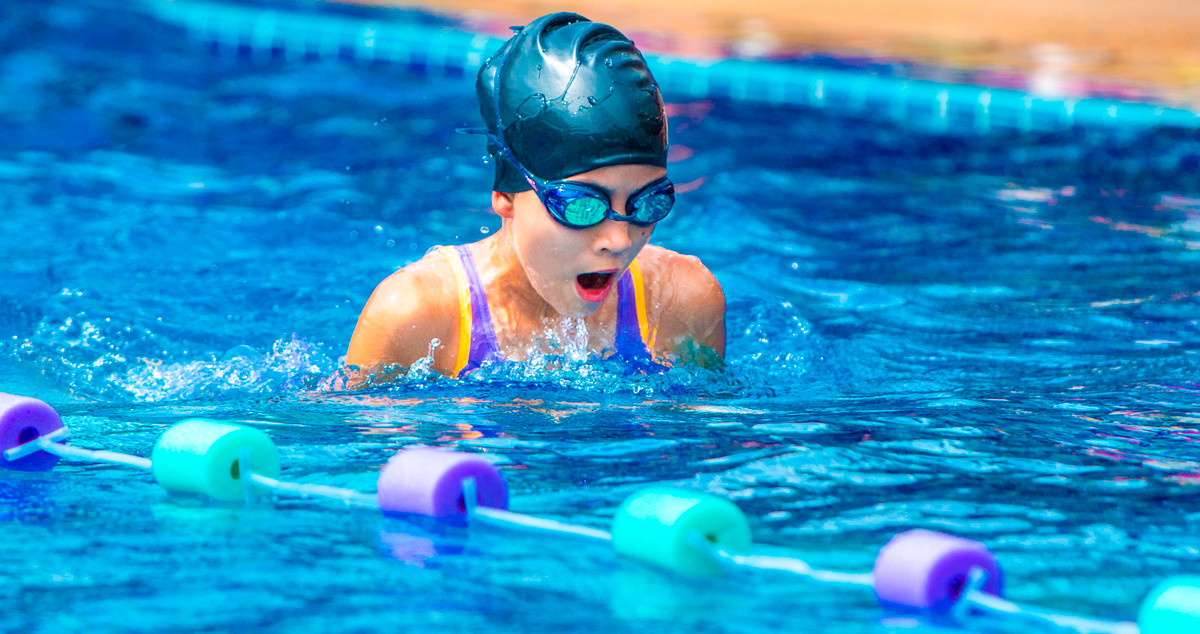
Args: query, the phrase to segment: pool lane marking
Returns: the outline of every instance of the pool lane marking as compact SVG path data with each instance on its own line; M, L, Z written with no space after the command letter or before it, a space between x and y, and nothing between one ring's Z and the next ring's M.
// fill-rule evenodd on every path
M144 469L151 469L151 460L141 457L104 450L91 450L59 443L58 441L66 439L69 435L68 429L64 427L23 444L5 451L4 456L6 460L13 461L39 451L43 451L61 457L71 457L108 463L122 464Z
M977 614L1026 619L1076 631L1082 634L1139 634L1137 623L1124 621L1107 621L1026 607L980 591L988 575L980 568L972 568L964 589L951 610L951 617L961 625ZM687 547L727 567L790 573L824 583L874 588L874 574L831 571L815 569L799 558L735 553L722 549L697 531L686 536ZM475 478L467 478L462 481L462 502L469 524L481 519L486 523L513 529L531 530L612 543L614 538L610 532L478 505ZM253 472L248 448L243 448L236 463L243 483L247 503L252 504L256 498L254 485L277 492L339 500L350 505L380 509L376 496L345 488L283 481ZM4 458L14 460L40 450L62 457L71 457L152 469L151 460L135 456L102 450L90 450L58 443L69 435L65 427L5 451Z

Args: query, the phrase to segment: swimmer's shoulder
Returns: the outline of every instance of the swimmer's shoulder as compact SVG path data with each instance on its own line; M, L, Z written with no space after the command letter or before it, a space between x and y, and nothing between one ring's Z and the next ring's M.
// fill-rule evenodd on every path
M722 315L724 310L724 295L721 286L709 269L697 257L683 254L655 245L647 245L638 256L649 300L666 306L689 305L698 303L720 308Z
M724 352L724 322L726 307L723 289L711 271L698 258L653 245L647 245L637 258L643 274L647 303L651 310L650 319L658 325L659 342L668 346L677 346L689 339L711 348L719 354Z
M429 355L432 341L437 340L440 344L434 349L433 368L445 374L451 373L457 354L459 311L458 281L443 249L437 249L392 274L379 283L361 312L347 352L346 364L359 367L369 372L382 366L397 365L407 367Z

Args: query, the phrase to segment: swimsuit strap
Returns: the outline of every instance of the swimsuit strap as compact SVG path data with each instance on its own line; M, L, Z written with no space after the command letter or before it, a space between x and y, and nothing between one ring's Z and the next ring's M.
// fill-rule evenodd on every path
M460 376L484 364L503 360L497 343L486 296L469 248L465 245L441 248L451 266L457 282L460 314L458 354L453 376ZM615 339L616 357L644 371L660 371L666 368L654 362L650 350L654 346L648 320L644 284L639 265L636 259L618 281L618 301Z
M644 283L638 263L635 259L626 272L618 281L618 296L617 319L615 338L616 356L628 362L652 362L652 357L649 351L653 345L647 316Z
M447 247L442 248L454 272L458 288L460 317L458 354L453 376L460 376L486 363L501 360L485 292L469 249L465 244L451 248Z
M473 318L472 320L470 283L458 256L451 247L442 246L438 249L446 258L453 272L456 282L459 309L458 350L453 372L453 376L458 376L468 362L472 338Z

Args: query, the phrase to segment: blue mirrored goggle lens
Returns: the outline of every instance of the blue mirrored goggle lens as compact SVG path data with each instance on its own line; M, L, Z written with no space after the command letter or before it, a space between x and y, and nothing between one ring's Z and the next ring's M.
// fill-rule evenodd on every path
M666 217L672 209L675 199L673 187L668 183L662 188L651 190L638 195L630 200L630 213L634 222L641 224L651 224L659 221Z
M559 217L569 225L579 227L591 226L599 223L606 217L609 207L608 202L593 195L577 193L571 193L563 195L564 201L560 208Z
M561 183L539 193L545 206L556 219L566 225L576 228L585 228L598 224L608 217L627 221L642 225L648 225L660 221L668 215L674 203L673 187L668 182L638 193L627 204L628 215L618 215L611 208L608 196L599 191L593 191L582 185Z

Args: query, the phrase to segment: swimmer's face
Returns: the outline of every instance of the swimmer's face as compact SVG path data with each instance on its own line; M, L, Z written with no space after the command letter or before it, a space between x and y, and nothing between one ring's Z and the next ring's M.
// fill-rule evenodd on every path
M617 280L649 240L655 225L639 226L629 222L606 219L597 225L582 229L573 229L556 222L532 190L515 194L494 194L494 207L508 222L517 256L534 290L561 315L569 317L584 317L596 311L615 289ZM628 197L649 183L666 175L666 168L648 165L618 165L599 168L567 178L595 185L609 192L611 207L623 213ZM511 206L495 199L511 195Z

